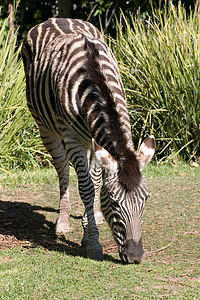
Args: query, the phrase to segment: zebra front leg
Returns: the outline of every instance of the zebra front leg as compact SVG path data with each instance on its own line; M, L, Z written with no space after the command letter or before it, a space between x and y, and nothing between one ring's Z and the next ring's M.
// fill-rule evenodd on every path
M97 228L91 224L95 223L94 212L94 211L92 208L93 212L92 213L88 212L88 224L86 228L86 232L84 232L84 237L86 237L86 246L87 256L92 259L99 260L103 260L103 248L101 244L99 242L99 232ZM88 241L87 239L88 237ZM82 241L83 243L83 240Z
M95 198L94 186L89 173L86 151L80 144L73 143L73 148L72 146L70 150L68 145L68 154L71 161L76 171L78 178L78 183L79 193L85 207L85 211L87 216L87 220L84 227L85 247L86 245L87 256L92 259L99 260L103 260L103 252L102 246L99 242L99 233L98 229L96 225L94 214L94 196ZM81 242L84 243L84 241Z
M95 163L93 164L92 162L90 169L90 175L94 185L95 194L94 203L94 212L96 224L102 224L103 222L103 216L98 206L99 202L99 192L101 180L102 171L100 167Z
M62 233L64 234L70 230L69 217L71 212L71 208L69 198L69 161L66 154L66 150L61 139L56 136L45 128L40 128L40 134L44 145L47 150L52 157L54 166L57 172L59 179L60 194L59 215L56 224L56 233Z
M94 213L94 186L90 178L89 174L88 172L88 177L86 180L87 174L85 177L85 185L82 180L82 175L81 177L81 181L79 176L78 175L79 185L79 190L80 196L85 206L85 210L86 212L83 218L83 223L84 235L82 241L82 245L86 247L87 255L89 258L97 260L102 260L103 258L103 250L102 246L99 242L99 233L98 229L96 225Z
M89 244L88 231L88 223L87 212L85 211L83 216L82 219L82 226L84 231L82 240L81 241L82 246L85 248L87 248L88 244Z
M92 181L94 185L95 196L94 199L94 213L96 224L102 224L103 222L103 216L98 206L99 202L99 191L101 179L102 171L100 167L95 164L91 164L90 170L90 174ZM87 217L87 213L85 210L82 220L82 225L84 230L84 234L81 242L82 246L86 247L87 246L89 241L88 238L87 229L88 221Z

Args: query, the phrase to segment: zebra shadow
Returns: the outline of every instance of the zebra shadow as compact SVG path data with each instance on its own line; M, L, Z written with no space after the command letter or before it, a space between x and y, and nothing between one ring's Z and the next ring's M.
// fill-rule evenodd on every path
M23 202L0 201L0 249L11 248L11 247L20 245L24 248L31 248L42 247L50 251L59 251L71 256L80 256L86 258L86 250L78 243L73 241L73 230L69 235L70 240L67 238L68 234L58 236L55 232L55 223L48 221L44 214L47 213L59 213L56 209L47 206L44 207ZM119 263L121 262L108 254L104 254L104 260L110 261L115 263ZM81 216L71 215L71 219L77 220L81 219ZM81 224L80 226L80 241L81 239Z

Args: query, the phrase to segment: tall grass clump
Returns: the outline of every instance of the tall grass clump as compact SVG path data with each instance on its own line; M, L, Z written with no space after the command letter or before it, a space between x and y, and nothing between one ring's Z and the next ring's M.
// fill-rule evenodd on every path
M197 10L191 11L188 15L180 2L177 8L169 0L169 6L166 5L164 11L159 10L153 11L153 15L147 20L141 19L139 14L128 19L122 15L121 21L117 23L117 39L112 44L114 52L117 58L127 95L128 105L131 117L131 121L136 142L140 144L145 134L155 134L157 141L157 159L160 161L172 158L176 155L187 161L192 159L200 155L200 33L200 14Z
M23 65L20 56L21 47L17 47L17 32L12 36L8 29L9 18L0 22L0 171L5 171L14 168L36 167L43 164L45 162L49 163L49 157L45 152L39 137L38 130L28 110L26 105L25 82Z

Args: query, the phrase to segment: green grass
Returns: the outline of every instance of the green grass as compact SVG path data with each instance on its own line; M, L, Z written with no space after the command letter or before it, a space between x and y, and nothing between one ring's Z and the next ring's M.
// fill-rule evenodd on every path
M18 168L37 167L45 164L49 164L50 157L45 153L44 148L40 139L38 129L31 116L26 104L25 81L24 70L22 60L20 57L21 46L18 47L17 42L17 30L13 37L10 37L10 32L5 30L9 23L9 17L3 21L1 21L0 32L0 129L0 170L6 171L13 168Z
M108 228L105 223L99 226L101 243L104 247L104 262L97 262L86 258L85 253L80 246L82 232L80 216L83 212L83 206L77 194L76 177L72 169L71 174L70 191L72 203L71 231L64 237L57 237L54 233L54 225L56 220L59 194L58 189L58 182L55 171L52 169L22 172L18 170L12 174L3 174L0 179L0 274L0 299L120 299L140 298L145 299L200 299L200 280L199 229L200 207L199 190L200 168L192 168L187 165L178 165L174 167L167 165L149 165L145 170L149 186L150 196L146 204L142 225L142 234L146 257L143 263L139 265L125 265L121 264L114 241Z
M163 10L152 11L153 15L144 21L139 14L128 19L122 14L121 20L117 24L117 37L116 41L111 42L112 47L118 61L127 96L129 110L131 118L131 122L136 144L140 144L145 135L154 134L157 140L157 151L156 155L158 161L173 159L176 155L187 161L198 157L200 153L200 83L199 79L200 75L200 16L197 10L192 11L188 14L180 2L176 8L171 1Z

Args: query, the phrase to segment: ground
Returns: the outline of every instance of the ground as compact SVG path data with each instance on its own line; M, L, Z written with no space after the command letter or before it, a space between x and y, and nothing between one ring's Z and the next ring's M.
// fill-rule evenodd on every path
M134 288L133 297L142 297L154 294L158 299L167 297L171 295L180 299L198 299L200 287L200 233L199 229L200 219L200 169L188 167L162 167L151 166L146 171L149 188L150 197L147 201L142 222L142 234L144 247L146 254L144 262L134 269L140 280L140 284ZM2 259L5 264L10 258L9 254L16 249L23 249L23 253L34 253L35 249L41 249L42 253L65 253L71 259L85 258L86 254L80 243L82 235L81 218L83 211L83 206L77 193L76 178L72 170L70 186L70 191L72 202L72 213L70 217L71 229L69 233L64 236L56 236L55 231L55 223L57 218L59 197L57 177L53 170L24 173L14 175L2 176L0 184L0 250L6 253ZM109 262L109 268L128 272L125 276L129 278L128 269L123 269L118 253L117 247L105 222L99 226L100 234L100 240L103 246L105 263ZM99 278L99 266L92 274ZM134 277L130 277L130 282L134 281ZM123 282L122 286L127 284ZM129 270L133 267L129 266Z

